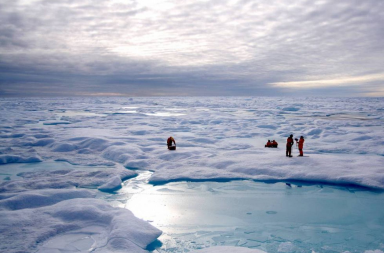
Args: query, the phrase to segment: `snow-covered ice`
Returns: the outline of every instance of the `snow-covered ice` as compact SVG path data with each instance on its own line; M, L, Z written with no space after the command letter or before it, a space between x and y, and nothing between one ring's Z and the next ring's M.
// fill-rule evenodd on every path
M114 208L105 201L95 199L97 193L97 189L111 192L121 187L121 181L136 175L136 173L119 167L113 168L74 167L69 164L56 162L46 163L42 163L19 166L15 164L3 165L0 169L4 181L0 185L0 252L30 252L38 250L38 252L88 252L92 249L92 252L146 252L145 248L160 235L161 231L155 228L146 222L134 217L132 213L126 209Z
M363 99L356 98L334 99L302 99L298 102L282 98L235 98L138 98L126 99L122 98L100 99L18 99L1 99L2 121L0 136L2 140L0 163L29 162L56 160L90 166L112 166L119 164L129 168L155 171L150 182L157 183L188 179L222 179L245 178L260 180L297 180L360 185L375 188L384 189L384 178L383 167L384 157L383 114L384 100L379 98ZM304 151L308 158L286 160L284 154L285 137L292 133L297 137L303 135L306 139ZM164 148L164 141L171 135L175 137L178 145L178 152L170 152ZM268 150L263 147L267 139L275 139L281 144L277 150ZM129 108L135 108L135 112L127 114L117 114ZM64 117L67 124L61 124Z
M136 170L153 172L148 182L156 185L174 181L190 180L199 181L209 180L222 181L237 179L250 179L258 181L298 181L360 186L380 190L384 190L384 98L283 98L209 97L203 98L0 98L0 175L3 180L0 185L1 211L11 217L21 216L20 212L38 212L53 226L61 222L53 208L68 203L81 203L103 209L101 202L94 200L94 194L101 194L97 191L114 192L121 187L122 182L137 175ZM31 214L27 213L23 220L11 219L21 240L30 241L29 248L39 248L36 239L48 241L71 230L66 228L55 233L36 229L37 233L21 232ZM299 151L295 148L293 158L285 158L285 138L292 133L296 137L305 136L304 152L307 157L296 157ZM165 142L170 135L177 141L177 151L167 151ZM154 227L143 244L135 242L144 251L144 244L155 240L159 233ZM21 166L15 167L10 166L18 163L36 163L36 169L24 171ZM264 145L268 139L275 139L279 144L279 149L265 149ZM118 251L125 243L114 239L108 249ZM25 249L16 248L15 243L3 244L10 253ZM55 168L60 162L75 165L83 169L65 168ZM115 227L106 221L101 226L101 232ZM25 205L28 199L37 204L25 208L10 208ZM136 224L137 220L133 218L127 222ZM86 229L82 224L75 229ZM138 228L137 233L147 234ZM90 195L85 194L84 189L88 189ZM52 163L53 168L49 168L48 163ZM5 225L4 218L0 224ZM2 232L0 236L8 236ZM40 162L42 169L38 169ZM16 168L17 173L11 171Z
M18 201L28 201L28 198L32 198L31 201L38 201L47 205L40 207L26 208L10 211L2 211L0 219L1 243L0 250L3 252L28 252L35 251L39 244L48 240L54 236L70 232L79 234L90 237L91 243L89 248L78 249L75 245L68 244L65 248L60 248L60 245L52 244L45 245L39 252L62 252L63 249L72 252L80 251L86 252L91 248L93 252L114 252L118 251L131 252L145 252L146 246L157 238L162 232L147 223L134 217L130 211L126 209L120 209L114 208L103 201L87 197L80 193L72 195L73 199L67 200L60 199L58 203L51 205L33 195L20 197ZM53 199L57 200L60 195L56 190L51 190Z

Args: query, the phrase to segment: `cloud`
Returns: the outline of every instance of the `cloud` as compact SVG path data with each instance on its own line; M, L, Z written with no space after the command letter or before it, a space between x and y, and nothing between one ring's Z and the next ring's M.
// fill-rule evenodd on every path
M367 82L363 77L373 76L366 73L381 73L384 62L384 31L382 27L384 20L384 4L376 0L344 0L338 1L324 0L318 1L297 0L289 2L274 0L201 0L187 1L165 0L102 0L98 1L84 0L5 0L0 3L0 90L15 94L19 92L15 87L19 87L23 92L36 93L40 84L45 93L64 94L118 93L147 95L160 94L182 94L205 95L210 88L209 94L217 95L287 95L290 87L310 89L321 87L333 88L342 85L354 84L352 95L356 95L357 84ZM366 91L360 88L360 93L364 95Z

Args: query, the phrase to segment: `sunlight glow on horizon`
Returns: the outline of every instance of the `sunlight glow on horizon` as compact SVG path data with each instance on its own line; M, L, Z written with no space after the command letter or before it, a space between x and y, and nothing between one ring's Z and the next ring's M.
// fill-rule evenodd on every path
M374 75L369 75L353 77L346 77L335 79L322 80L304 81L281 82L271 83L271 85L278 87L285 88L302 89L321 88L328 87L351 86L349 85L357 86L364 85L365 83L377 81L384 81L384 74L372 74Z

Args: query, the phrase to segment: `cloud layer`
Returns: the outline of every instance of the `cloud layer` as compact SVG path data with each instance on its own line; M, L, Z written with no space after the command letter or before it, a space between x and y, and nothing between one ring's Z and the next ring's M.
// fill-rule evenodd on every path
M0 4L0 95L64 95L119 94L131 96L164 95L288 95L292 94L313 95L381 95L384 84L384 2L376 0L308 1L304 0L286 1L270 0L250 1L246 0L194 1L159 0L96 0L3 0Z

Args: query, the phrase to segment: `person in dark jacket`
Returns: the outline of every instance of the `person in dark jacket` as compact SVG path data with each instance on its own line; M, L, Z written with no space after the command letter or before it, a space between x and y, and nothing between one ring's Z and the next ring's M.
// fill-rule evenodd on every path
M292 134L287 138L286 151L286 156L288 157L292 157L291 153L292 151L292 146L294 143L293 136Z

